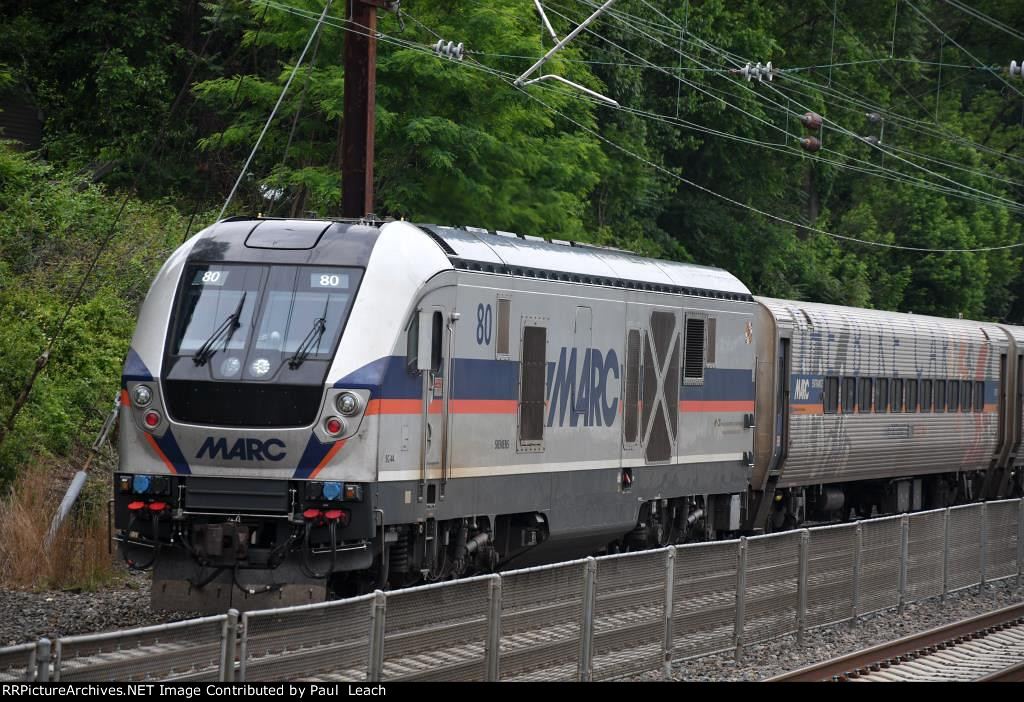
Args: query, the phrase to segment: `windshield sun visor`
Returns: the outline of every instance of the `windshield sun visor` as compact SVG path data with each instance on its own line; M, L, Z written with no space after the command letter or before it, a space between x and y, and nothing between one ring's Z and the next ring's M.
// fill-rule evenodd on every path
M324 232L332 226L332 222L296 220L266 220L258 223L249 234L244 244L248 248L287 250L307 250L315 248Z

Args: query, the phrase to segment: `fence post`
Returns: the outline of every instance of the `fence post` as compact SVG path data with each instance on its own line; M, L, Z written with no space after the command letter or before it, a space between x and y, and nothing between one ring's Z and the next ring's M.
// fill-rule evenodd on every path
M808 590L809 547L811 535L809 530L805 529L801 531L798 546L798 597L797 620L797 646L803 646L806 621Z
M372 603L371 626L367 674L367 682L379 682L382 674L386 612L387 603L385 593L380 590L376 590L374 599Z
M583 606L580 630L580 643L578 667L578 680L582 682L588 682L592 681L593 665L593 649L592 651L595 596L597 575L597 562L592 556L586 559L584 571Z
M988 504L983 502L981 506L980 544L979 565L980 573L979 592L984 592L986 583L987 557L989 535L988 520Z
M674 645L673 626L674 604L674 572L676 556L676 550L673 546L666 550L664 618L663 663L663 679L669 679L671 672L671 664Z
M908 572L909 548L909 515L903 514L901 518L900 559L898 610L899 614L903 614L905 609Z
M50 682L50 676L51 648L51 642L48 638L44 637L37 641L37 652L36 659L37 669L35 682Z
M236 646L238 631L239 613L237 609L231 608L228 612L222 630L222 658L219 678L221 682L233 682L235 678L235 668Z
M861 521L856 521L855 540L855 546L853 570L853 586L851 608L851 616L852 622L855 626L858 622L860 603L860 587L862 563L863 530Z
M500 656L501 625L502 609L502 581L500 575L494 574L489 582L488 597L488 610L486 652L486 682L497 682L500 677L500 670L499 666Z
M1019 503L1017 526L1017 576L1016 583L1018 589L1022 584L1022 576L1024 576L1024 498L1022 498Z
M747 553L748 548L747 537L741 537L738 546L735 617L734 632L735 653L734 658L737 663L742 659L745 612L745 600Z
M949 573L950 523L950 509L948 506L944 511L943 536L943 555L942 578L942 594L940 600L944 604L948 594Z

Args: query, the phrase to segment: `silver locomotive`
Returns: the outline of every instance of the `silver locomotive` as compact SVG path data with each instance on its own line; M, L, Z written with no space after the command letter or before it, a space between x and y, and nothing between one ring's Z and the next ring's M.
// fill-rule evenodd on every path
M476 229L414 224L232 218L198 233L166 261L144 302L123 373L119 468L114 485L116 523L125 557L135 567L154 567L154 605L168 608L217 611L273 606L586 555L795 526L803 521L941 505L1020 491L1022 328L756 298L725 270L642 258L617 250Z

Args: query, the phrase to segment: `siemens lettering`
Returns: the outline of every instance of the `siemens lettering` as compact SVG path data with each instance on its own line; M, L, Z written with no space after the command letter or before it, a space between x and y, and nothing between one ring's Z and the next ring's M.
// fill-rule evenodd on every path
M578 348L561 347L558 362L549 362L547 366L547 380L549 413L547 419L547 426L552 427L557 419L558 426L564 426L568 414L570 427L577 427L582 419L583 426L612 426L618 410L618 383L608 383L609 375L617 382L620 376L618 360L613 348L604 354L597 348L582 349L582 362L578 364ZM609 391L612 395L610 403L608 396Z
M195 457L202 458L207 455L212 459L237 460L260 461L266 460L277 461L282 460L286 454L283 450L273 452L272 448L285 449L285 444L277 439L270 439L263 441L253 438L240 438L236 440L229 450L226 438L213 439L215 437L207 437Z

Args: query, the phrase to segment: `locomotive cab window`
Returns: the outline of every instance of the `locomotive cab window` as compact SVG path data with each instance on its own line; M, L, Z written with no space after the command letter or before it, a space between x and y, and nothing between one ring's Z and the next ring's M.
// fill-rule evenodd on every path
M360 273L357 269L278 265L273 266L192 264L186 268L169 350L173 356L192 355L199 367L208 365L213 379L268 381L283 374L288 377L309 361L328 361L333 354L348 315Z

